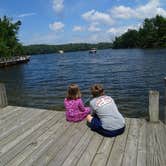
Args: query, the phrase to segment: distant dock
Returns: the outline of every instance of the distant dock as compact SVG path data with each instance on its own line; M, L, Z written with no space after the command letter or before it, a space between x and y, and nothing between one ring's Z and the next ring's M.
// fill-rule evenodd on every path
M16 57L13 57L8 59L6 58L0 58L0 67L3 68L1 67L6 67L14 65L23 63L27 63L30 59L30 56L20 56Z
M0 120L0 166L56 166L166 166L166 125L158 119L158 101L159 97L158 92L152 90L149 94L149 109L150 113L149 120L133 118L126 118L126 127L125 131L122 135L112 138L104 137L90 130L87 126L85 121L78 123L70 123L66 121L64 112L53 111L41 109L29 108L13 106L7 106L7 100L5 92L5 88L3 84L0 84L0 108Z

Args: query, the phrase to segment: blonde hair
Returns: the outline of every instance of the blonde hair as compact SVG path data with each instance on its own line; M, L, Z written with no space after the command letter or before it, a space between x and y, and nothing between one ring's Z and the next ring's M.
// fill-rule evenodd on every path
M91 86L91 93L93 96L94 97L98 97L104 95L104 90L102 85L98 84L93 84L95 85Z
M71 84L68 86L67 95L67 99L75 99L75 100L79 98L81 98L81 93L78 85L76 84Z

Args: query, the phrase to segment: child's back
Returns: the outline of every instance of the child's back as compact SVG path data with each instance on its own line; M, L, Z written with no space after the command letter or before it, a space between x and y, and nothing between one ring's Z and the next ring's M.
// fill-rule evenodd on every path
M68 92L67 97L66 99L65 97L64 104L66 111L66 120L69 121L75 122L83 120L90 112L90 108L88 107L84 107L84 105L82 100L81 97L80 99L81 95L79 88L76 84L71 84L68 88Z
M124 127L125 121L122 115L120 114L114 101L111 97L104 95L95 98L91 100L90 105L97 115L100 120L101 120L102 126L104 129L111 130L115 130Z
M125 129L125 120L118 110L116 105L114 101L111 97L104 95L104 91L103 87L99 84L96 84L91 87L91 92L94 98L90 101L90 105L92 109L92 115L88 115L87 118L88 124L89 122L89 127L93 130L105 136L112 137L119 135L123 133Z

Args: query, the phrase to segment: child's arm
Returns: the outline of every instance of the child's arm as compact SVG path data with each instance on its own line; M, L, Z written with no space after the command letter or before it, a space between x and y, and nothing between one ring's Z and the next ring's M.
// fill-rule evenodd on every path
M91 108L91 115L94 116L95 115L95 111Z
M95 111L90 101L91 114L93 117L95 115Z
M80 110L80 111L84 112L85 110L85 108L82 100L81 98L78 106Z

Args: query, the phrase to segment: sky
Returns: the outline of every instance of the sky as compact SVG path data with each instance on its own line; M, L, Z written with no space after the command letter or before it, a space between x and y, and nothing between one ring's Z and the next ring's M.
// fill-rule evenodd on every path
M142 25L144 18L151 18L158 14L166 17L166 0L0 0L0 17L5 15L12 18L14 22L20 20L22 24L19 31L18 37L21 43L25 45L34 44L55 44L78 43L85 43L112 42L115 37L125 32L129 29L138 29Z

